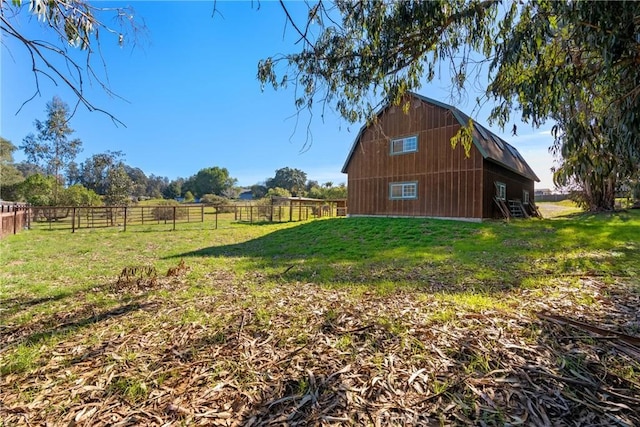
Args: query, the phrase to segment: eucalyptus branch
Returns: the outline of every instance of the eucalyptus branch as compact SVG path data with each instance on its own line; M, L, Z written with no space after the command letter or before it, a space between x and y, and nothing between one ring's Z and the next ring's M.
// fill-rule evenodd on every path
M18 1L16 7L12 7L5 1L1 1L0 28L4 34L17 40L27 51L31 60L31 71L34 77L35 89L33 96L23 102L16 114L20 112L24 106L40 94L40 75L49 78L56 85L60 83L72 91L77 99L73 114L81 104L90 111L96 111L105 114L117 125L125 125L117 117L105 110L94 105L85 94L86 77L89 82L95 81L104 92L111 96L123 99L110 89L106 62L102 54L99 37L100 29L117 37L118 43L123 44L124 34L106 24L97 17L101 13L115 13L115 18L126 31L136 35L142 28L133 21L133 14L124 8L98 8L83 0L51 0L40 4L42 8L33 12L49 27L60 41L57 45L48 42L26 38L10 21L18 16L22 2ZM78 47L85 52L84 68L71 57L71 52L66 48L67 44ZM93 66L93 57L96 52L104 70L104 77L99 76ZM55 65L54 58L62 59L63 65Z

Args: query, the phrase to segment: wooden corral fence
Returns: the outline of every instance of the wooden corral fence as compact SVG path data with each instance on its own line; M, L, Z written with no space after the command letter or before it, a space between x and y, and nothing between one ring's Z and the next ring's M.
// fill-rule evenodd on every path
M204 222L205 205L182 205L178 206L168 205L160 205L158 206L91 206L69 207L58 207L38 206L32 207L32 223L37 227L45 227L49 229L66 229L74 232L80 229L90 228L121 227L126 232L127 226L134 225L170 224L175 231L177 223Z
M0 202L0 211L1 219L0 238L10 234L15 234L25 228L29 228L31 215L30 214L30 208L28 204L11 202Z
M273 197L270 203L254 204L250 203L234 206L234 220L242 222L283 222L304 221L317 218L342 216L346 216L346 199L326 200L297 197Z
M316 218L342 216L346 216L346 200L325 200L294 198L276 198L268 203L252 203L216 206L200 204L145 206L54 207L38 206L32 207L30 221L33 227L60 230L69 230L73 233L77 230L91 228L118 227L126 232L128 226L141 225L169 225L173 231L182 223L208 223L214 229L218 228L219 218L223 223L240 222L251 223L304 221Z

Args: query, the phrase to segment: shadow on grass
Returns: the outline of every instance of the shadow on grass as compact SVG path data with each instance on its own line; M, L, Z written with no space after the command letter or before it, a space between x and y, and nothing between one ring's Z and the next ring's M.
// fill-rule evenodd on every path
M629 268L638 258L639 224L640 216L616 215L584 215L563 220L473 223L439 220L392 218L349 218L307 222L288 228L275 230L254 239L232 244L213 246L175 255L168 258L202 257L235 258L234 263L239 270L261 272L270 278L287 281L307 281L335 285L392 283L433 290L452 290L499 291L520 286L528 277L570 274L624 274L623 267Z
M12 315L24 309L34 307L39 305L57 301L64 299L72 295L72 292L61 292L52 296L34 298L30 296L23 295L5 299L0 299L0 320L4 320L6 316Z
M0 349L1 353L8 349L22 344L31 345L44 341L54 337L63 335L109 319L122 316L135 311L147 309L153 304L149 303L140 303L135 301L133 302L102 311L96 311L94 306L90 304L82 307L78 310L66 312L59 312L38 321L36 325L30 324L3 328L0 334L0 341L6 344Z

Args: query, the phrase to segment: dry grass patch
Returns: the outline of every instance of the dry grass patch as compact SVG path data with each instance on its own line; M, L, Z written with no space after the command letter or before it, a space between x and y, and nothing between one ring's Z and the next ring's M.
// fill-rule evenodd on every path
M65 335L18 369L6 368L24 353L19 337L4 334L3 339L16 343L3 352L2 416L7 424L158 425L404 424L437 423L502 425L506 423L543 424L562 420L586 424L638 424L640 419L637 409L639 361L619 350L617 341L546 321L534 315L540 311L571 316L610 330L625 331L636 321L634 311L640 302L638 295L620 301L610 288L592 279L581 280L579 288L559 282L553 286L553 296L542 300L535 290L519 290L510 296L521 302L516 309L508 312L471 304L451 305L455 297L433 298L412 292L366 293L355 299L349 290L331 290L309 283L271 283L267 293L260 293L250 282L229 277L225 293L196 300L186 306L165 298L125 311L116 311ZM581 310L575 302L576 295L592 295L593 304ZM451 318L439 322L432 314L448 310ZM615 287L622 293L624 284Z

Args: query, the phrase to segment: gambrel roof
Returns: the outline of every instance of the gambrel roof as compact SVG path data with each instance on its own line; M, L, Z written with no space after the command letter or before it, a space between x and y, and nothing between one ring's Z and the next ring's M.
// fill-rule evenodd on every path
M474 120L473 123L473 143L484 159L491 161L513 172L532 180L539 182L540 180L521 155L517 149L495 134ZM449 111L462 127L467 125L471 117L452 106L412 92L408 94L426 103L440 107ZM347 174L347 168L363 133L367 126L365 125L360 130L354 142L343 167L342 172ZM378 116L390 106L387 105L378 112Z

